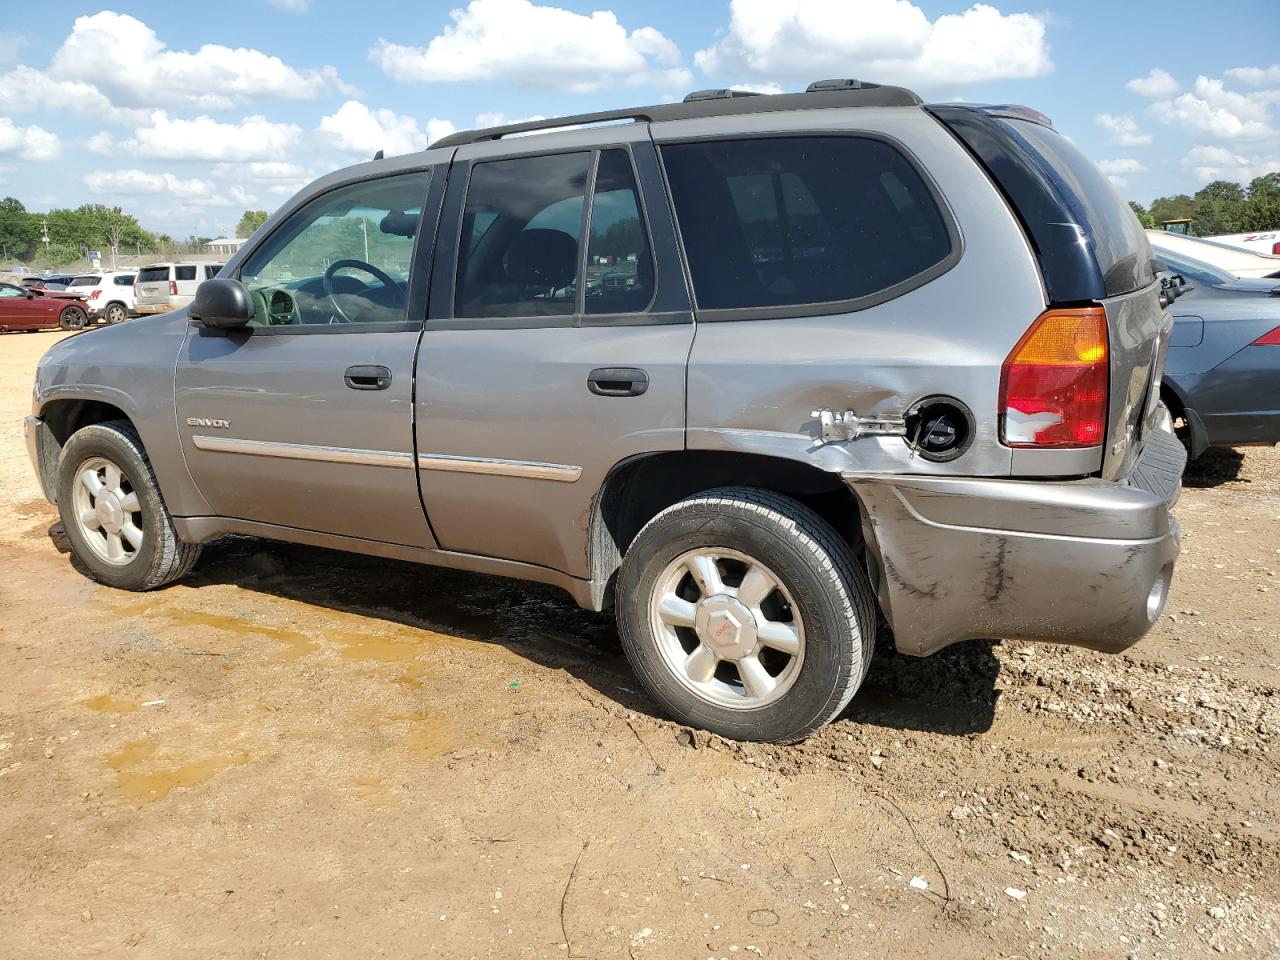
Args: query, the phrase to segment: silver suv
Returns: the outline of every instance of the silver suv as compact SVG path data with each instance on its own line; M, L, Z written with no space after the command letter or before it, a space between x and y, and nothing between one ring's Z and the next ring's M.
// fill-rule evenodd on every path
M454 134L419 154L365 163L322 178L283 206L183 311L71 337L42 360L26 436L47 497L58 504L75 554L99 581L126 590L151 590L186 574L204 543L231 532L558 584L593 611L615 606L625 651L647 690L671 716L732 738L798 740L840 714L865 678L881 616L904 654L925 655L966 638L1041 639L1118 652L1138 640L1161 615L1179 546L1172 506L1185 457L1158 397L1170 321L1140 224L1101 173L1039 114L1020 107L928 106L903 88L829 80L793 96L703 91L685 102Z

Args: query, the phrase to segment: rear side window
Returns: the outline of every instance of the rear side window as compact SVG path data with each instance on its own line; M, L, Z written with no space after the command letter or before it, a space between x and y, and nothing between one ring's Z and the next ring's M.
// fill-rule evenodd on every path
M627 151L619 149L601 151L595 180L587 254L585 309L588 314L626 313L643 311L652 299L654 272L636 183Z
M122 275L114 278L113 283L118 286L132 286L135 280L134 275Z
M142 283L166 281L170 278L170 267L165 267L158 267L144 268L139 271L137 275L137 282Z
M553 316L575 314L583 207L591 155L585 152L476 163L470 178L461 235L468 239L461 250L455 294L455 316L474 318Z
M206 278L212 278L216 277L222 268L224 264L211 264L206 266Z
M196 279L196 265L179 265L174 268L175 272L175 279L179 281L190 281Z
M662 153L699 310L734 310L830 304L833 310L866 306L899 295L950 267L957 244L949 224L923 177L898 149L881 140L864 137L835 136L716 141L664 145Z

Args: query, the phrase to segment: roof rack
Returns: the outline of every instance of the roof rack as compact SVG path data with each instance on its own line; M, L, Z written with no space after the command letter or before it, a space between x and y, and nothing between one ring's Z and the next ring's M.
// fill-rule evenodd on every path
M783 94L762 94L736 90L697 91L678 103L614 110L511 124L495 127L455 133L433 143L431 147L452 147L498 140L511 135L622 121L655 122L717 116L809 109L875 106L883 107L920 106L923 102L915 93L905 88L848 80L829 80L815 82L805 93Z

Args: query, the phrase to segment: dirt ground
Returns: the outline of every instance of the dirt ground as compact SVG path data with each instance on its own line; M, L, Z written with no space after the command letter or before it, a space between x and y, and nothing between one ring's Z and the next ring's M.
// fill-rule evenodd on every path
M1280 592L1280 452L1220 452L1195 467L1179 507L1185 546L1168 612L1152 635L1122 657L1020 643L969 643L919 662L881 646L866 684L847 715L799 747L739 745L685 730L658 715L627 669L610 617L583 613L552 589L244 538L213 545L185 583L145 596L98 587L71 566L55 512L40 496L20 438L35 362L58 333L0 337L0 957L543 958L1175 957L1280 954L1280 711L1276 597Z

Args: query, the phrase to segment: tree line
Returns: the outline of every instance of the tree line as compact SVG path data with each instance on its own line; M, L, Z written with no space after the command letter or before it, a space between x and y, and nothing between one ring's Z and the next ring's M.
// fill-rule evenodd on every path
M1145 228L1159 228L1164 221L1191 218L1190 231L1195 236L1211 236L1255 231L1280 229L1280 172L1272 172L1252 180L1247 186L1224 180L1213 181L1193 195L1180 194L1156 199L1149 208L1135 202L1129 202Z

